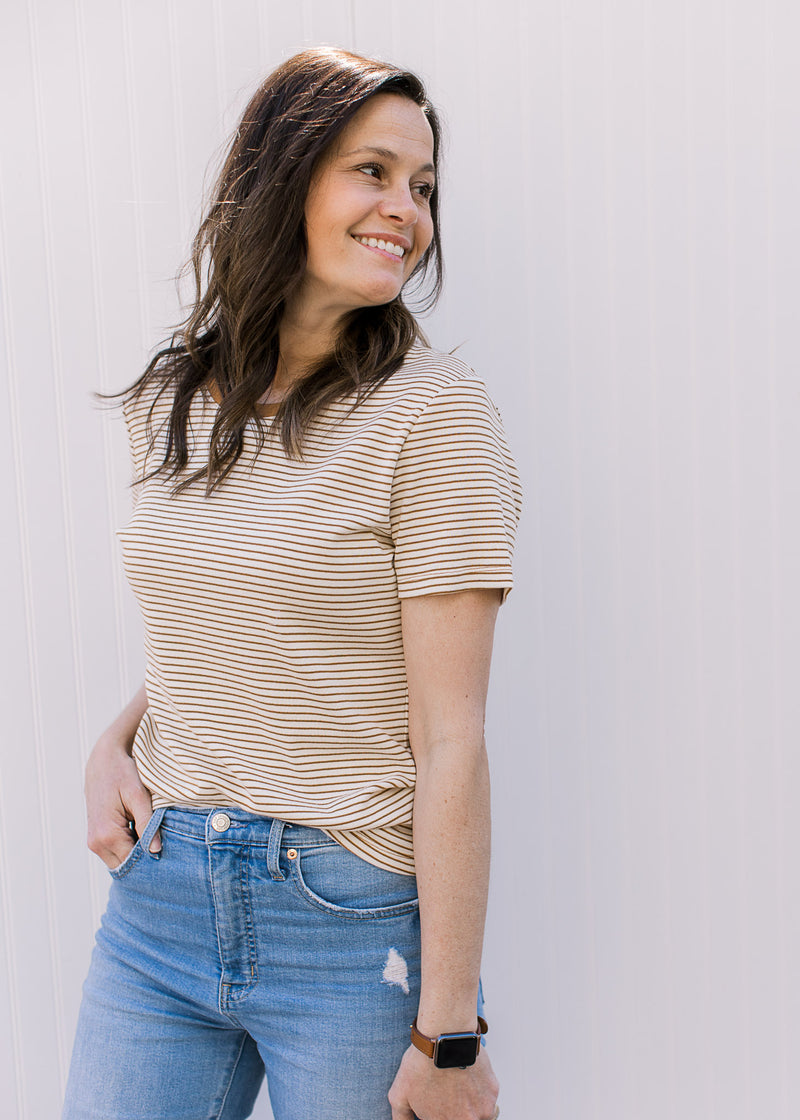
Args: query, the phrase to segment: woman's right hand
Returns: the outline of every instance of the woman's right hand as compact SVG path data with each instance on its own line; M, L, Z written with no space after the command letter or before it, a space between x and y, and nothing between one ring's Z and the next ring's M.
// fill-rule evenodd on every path
M136 842L136 835L142 835L152 813L151 794L141 781L130 750L136 729L147 707L146 695L143 686L128 706L99 739L88 760L85 773L85 792L88 826L88 846L111 870L120 865L129 854ZM161 836L157 833L150 846L151 853L161 849ZM133 822L135 833L130 829Z

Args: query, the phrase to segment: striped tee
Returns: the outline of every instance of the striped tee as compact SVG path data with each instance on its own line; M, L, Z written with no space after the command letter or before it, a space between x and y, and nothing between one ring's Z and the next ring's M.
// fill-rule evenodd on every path
M169 480L157 476L134 487L134 514L121 536L125 568L144 618L149 706L137 732L133 752L143 781L153 793L154 806L232 806L320 829L365 860L396 872L414 874L411 825L415 770L409 743L400 604L402 597L483 588L510 589L512 550L520 503L519 479L498 416L481 380L457 358L416 346L398 371L355 410L347 398L327 407L308 429L302 458L290 459L273 433L259 450L255 420L245 434L245 451L226 480L207 498L201 482L176 495ZM150 396L124 407L137 480L161 461L170 400L164 393L147 428ZM191 470L205 463L217 403L202 389L193 398L189 429Z

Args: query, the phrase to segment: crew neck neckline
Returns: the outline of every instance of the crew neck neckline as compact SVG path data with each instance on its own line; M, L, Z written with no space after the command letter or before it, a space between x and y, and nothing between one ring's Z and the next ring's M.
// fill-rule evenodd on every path
M217 407L221 404L222 398L216 382L212 380L203 384L203 390ZM260 404L256 406L256 412L258 416L265 418L274 417L277 413L281 402L276 403Z

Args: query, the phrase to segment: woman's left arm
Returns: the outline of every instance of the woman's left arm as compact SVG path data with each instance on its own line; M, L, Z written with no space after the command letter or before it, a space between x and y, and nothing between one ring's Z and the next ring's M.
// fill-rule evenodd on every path
M402 624L408 686L410 743L417 767L413 827L422 939L422 976L417 1027L427 1036L476 1030L478 986L489 873L490 835L489 775L484 736L484 720L494 626L501 593L493 590L476 590L403 599ZM498 1085L483 1045L476 1063L465 1069L441 1069L412 1045L405 1054L389 1095L393 1120L490 1120L495 1111Z

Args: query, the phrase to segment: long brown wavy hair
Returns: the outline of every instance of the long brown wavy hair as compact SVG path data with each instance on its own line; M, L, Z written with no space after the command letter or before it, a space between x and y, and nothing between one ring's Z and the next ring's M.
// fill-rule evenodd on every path
M248 104L226 157L209 205L193 243L190 265L196 294L190 313L124 396L129 401L154 387L148 425L151 440L153 408L163 392L172 396L163 460L146 477L162 473L176 480L176 491L204 478L207 495L225 478L243 452L245 427L256 419L260 447L266 435L256 405L275 379L279 355L279 327L285 305L302 280L306 266L305 204L315 168L365 101L381 93L399 93L421 107L432 129L437 173L442 128L419 78L409 71L334 48L313 48L289 58L265 80ZM291 388L273 420L288 455L301 455L304 432L315 415L329 403L355 392L356 405L397 370L414 341L424 337L401 295L387 304L354 310L345 318L332 351ZM188 475L188 416L195 392L215 382L222 398L212 430L206 466ZM437 190L430 199L434 233L430 246L413 271L410 287L424 310L433 305L442 287L442 266Z

